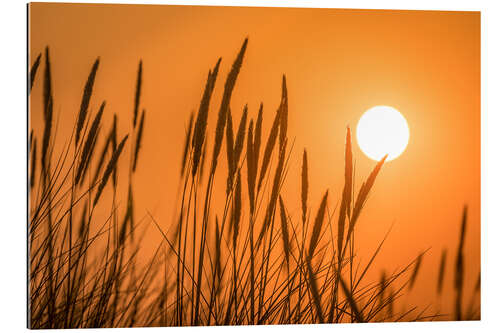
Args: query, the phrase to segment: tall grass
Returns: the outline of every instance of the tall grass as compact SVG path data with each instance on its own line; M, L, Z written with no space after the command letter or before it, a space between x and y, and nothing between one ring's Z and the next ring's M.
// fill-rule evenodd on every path
M386 158L379 161L359 188L355 189L351 133L347 127L345 142L344 187L340 197L340 208L334 217L330 212L333 195L326 189L320 203L309 202L309 160L305 148L302 155L301 188L301 216L296 221L286 208L288 199L282 191L293 152L288 137L288 93L285 75L281 83L281 96L269 133L263 130L264 107L261 103L256 119L251 117L252 111L245 105L237 126L232 122L231 97L244 62L248 42L246 38L225 80L223 95L211 141L208 136L211 99L221 68L221 58L209 71L198 111L190 115L184 143L180 176L180 201L173 224L157 221L152 214L142 217L137 224L134 212L134 175L138 168L142 141L147 129L144 110L140 113L144 63L139 62L135 96L131 107L132 121L130 133L118 135L118 115L114 113L112 127L105 130L102 120L106 111L104 100L96 114L91 117L92 104L100 103L92 98L94 81L99 79L99 57L92 66L83 90L81 105L71 136L58 154L54 143L64 140L56 137L53 110L54 100L49 49L45 49L42 103L44 118L41 154L37 153L37 133L30 134L30 217L28 223L29 239L29 327L34 328L110 327L364 322L439 319L441 314L427 314L414 310L397 312L397 299L414 286L423 257L421 253L407 265L390 274L383 272L379 282L364 281L384 242L385 237L365 266L357 262L355 236L364 207ZM465 209L455 267L456 320L478 318L477 306L471 302L468 312L463 314L464 258L463 248L467 215ZM152 224L162 238L152 256L147 258L139 254L145 234L137 236L140 224ZM226 153L227 173L221 183L227 187L224 195L215 195L214 188L220 172L224 136ZM126 180L127 193L126 204L121 206L116 201L124 187L119 182L122 178ZM29 75L31 91L41 59L41 54L33 64ZM126 163L123 151L127 144L130 150L129 167L121 178L116 177ZM438 281L438 293L442 290L446 256L443 254ZM95 210L108 211L106 219L95 218ZM207 161L207 149L212 151L211 160Z

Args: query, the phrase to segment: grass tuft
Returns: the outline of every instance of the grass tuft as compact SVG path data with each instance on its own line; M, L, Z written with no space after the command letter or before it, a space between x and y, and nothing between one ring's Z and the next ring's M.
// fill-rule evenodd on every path
M307 149L303 150L302 161L294 161L293 144L289 144L288 112L289 96L285 74L281 83L281 99L266 141L262 144L263 103L253 120L246 105L231 106L231 97L241 70L248 42L246 38L227 76L216 123L209 127L208 117L221 59L209 70L198 111L190 113L182 154L178 201L173 222L156 220L149 210L143 217L137 207L134 180L145 132L145 109L140 112L142 89L142 61L139 62L133 108L133 126L130 133L119 134L118 119L116 113L103 141L98 138L103 122L104 101L91 121L89 107L99 63L98 57L87 79L79 112L67 144L55 151L56 132L50 58L48 47L31 67L29 91L33 85L40 62L45 61L42 83L43 134L31 131L29 141L29 198L30 202L29 235L29 328L149 327L154 326L342 323L355 322L430 320L442 318L440 314L401 307L402 293L413 288L423 260L424 252L404 267L390 273L385 268L377 281L368 281L369 272L387 237L388 232L368 260L359 257L358 222L386 158L377 163L355 195L353 157L350 127L346 128L344 178L343 190L337 198L329 189L321 189L322 196L319 203L312 200ZM476 303L480 289L480 272L470 302L464 307L464 291L467 287L464 263L467 211L464 207L454 270L455 309L451 317L459 320L480 318L480 307ZM289 171L296 162L301 163L299 207L289 206L293 201L286 189ZM152 223L161 237L151 256L142 253ZM438 277L437 294L441 294L445 283L446 251L443 251ZM203 178L207 149L213 151L207 182ZM133 138L129 160L120 159L129 136ZM232 110L243 110L237 129L233 127ZM340 201L339 211L329 209L328 199ZM229 169L217 168L218 159L225 159ZM219 157L224 139L227 154ZM307 215L318 205L314 220ZM246 178L247 192L241 189ZM217 191L226 184L226 191ZM126 166L129 173L120 172Z

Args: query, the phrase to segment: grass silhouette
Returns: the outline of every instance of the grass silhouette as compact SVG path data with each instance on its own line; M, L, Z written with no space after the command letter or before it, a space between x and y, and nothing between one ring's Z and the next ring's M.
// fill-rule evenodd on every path
M285 75L282 79L281 99L265 142L262 127L264 111L261 103L257 119L250 119L246 105L237 126L233 122L230 104L232 92L243 64L248 39L245 40L226 79L212 143L208 142L207 123L210 101L219 75L220 59L209 72L198 112L191 114L184 142L180 176L181 198L176 214L176 222L167 230L150 213L136 223L134 212L134 176L140 157L146 110L141 111L142 60L138 67L131 133L118 136L118 115L114 114L112 126L105 135L101 120L106 107L104 101L92 119L89 111L94 83L98 79L99 57L93 64L82 95L81 107L72 132L60 154L54 153L55 131L49 48L44 53L43 92L44 129L41 140L32 129L30 133L29 215L28 228L29 266L29 328L48 328L271 324L327 323L436 320L444 314L420 312L415 306L401 312L394 308L402 294L413 287L424 253L420 253L405 266L391 273L382 272L380 281L366 282L366 275L384 243L384 238L366 265L360 267L356 261L355 232L365 204L386 158L378 162L359 189L355 190L350 128L345 134L345 176L339 211L335 218L328 210L330 193L326 190L318 207L312 207L308 201L309 183L307 150L303 151L301 179L301 217L293 221L281 190L286 178L292 148L288 138L288 95ZM480 319L479 309L472 301L465 312L463 306L464 272L464 246L467 216L465 207L456 258L454 281L456 296L454 320ZM151 223L162 238L151 258L138 260L142 236L137 238L140 223ZM117 204L118 174L126 161L122 153L127 144L130 150L126 205L124 213ZM215 175L223 158L220 153L225 138L226 147L226 189L225 198L214 196ZM39 54L29 73L29 95L33 87L43 57ZM447 255L444 249L437 281L439 295L443 287ZM95 208L109 211L104 220L94 217ZM214 207L222 199L223 212L217 212ZM479 277L474 292L480 293ZM42 145L39 156L36 149L39 141Z

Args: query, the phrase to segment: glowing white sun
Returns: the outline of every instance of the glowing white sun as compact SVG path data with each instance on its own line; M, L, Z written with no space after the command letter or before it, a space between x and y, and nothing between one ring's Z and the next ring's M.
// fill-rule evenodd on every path
M356 134L359 147L369 158L379 161L387 154L388 156L386 161L393 160L402 154L408 145L409 137L409 128L406 120L400 112L389 106L375 106L366 111L361 117L357 125Z

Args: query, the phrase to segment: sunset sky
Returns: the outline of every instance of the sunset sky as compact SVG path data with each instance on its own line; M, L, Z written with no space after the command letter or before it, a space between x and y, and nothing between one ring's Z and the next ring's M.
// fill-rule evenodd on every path
M244 39L249 38L247 51L231 102L233 121L238 124L244 105L248 104L250 118L256 118L260 102L264 104L264 136L265 140L280 99L282 74L286 74L289 100L289 137L294 143L287 178L283 189L292 218L300 218L300 173L302 150L308 150L310 182L310 206L315 213L325 189L330 189L330 215L340 202L343 187L345 134L347 125L354 131L361 114L375 105L388 105L398 109L407 120L410 131L409 145L402 155L383 166L358 224L359 256L366 262L389 228L394 225L373 270L375 278L382 268L391 271L406 264L423 250L430 249L424 260L417 286L407 299L423 306L435 301L435 284L441 251L445 246L453 257L456 250L462 207L468 204L469 220L465 249L467 278L474 284L480 264L480 13L475 12L408 11L127 5L98 5L33 3L29 10L29 64L33 63L39 53L49 46L51 55L55 110L59 120L59 138L70 133L80 105L82 90L93 62L99 56L101 61L90 108L95 113L103 99L107 102L104 127L108 129L113 112L119 115L120 136L129 131L138 62L143 60L143 91L141 104L147 111L145 134L135 184L138 219L148 211L167 227L173 217L184 138L190 112L198 109L208 71L221 56L222 61L209 117L209 128L214 128L224 80ZM360 151L353 134L356 189L376 164ZM31 127L41 128L43 117L40 111L42 88L36 81L30 101L34 111L30 114ZM446 292L452 295L451 278L448 274ZM443 304L449 304L452 298L445 298Z

